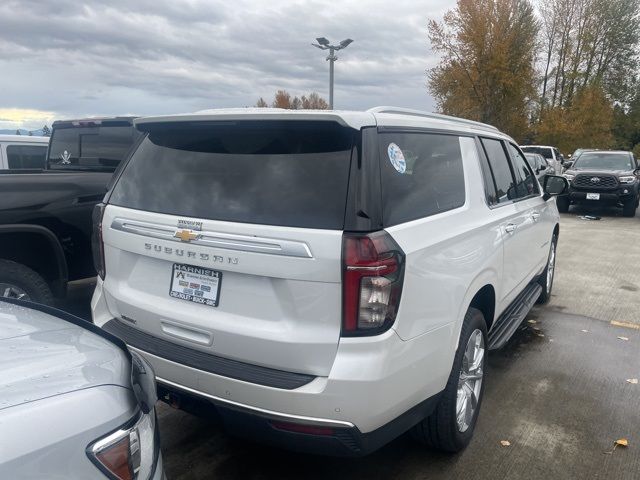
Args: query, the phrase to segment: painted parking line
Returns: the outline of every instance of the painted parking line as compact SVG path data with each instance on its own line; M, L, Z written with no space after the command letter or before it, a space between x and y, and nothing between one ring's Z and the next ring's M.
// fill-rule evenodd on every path
M610 324L616 326L620 327L633 329L640 330L640 324L633 323L629 322L625 322L615 321L615 320L610 322Z

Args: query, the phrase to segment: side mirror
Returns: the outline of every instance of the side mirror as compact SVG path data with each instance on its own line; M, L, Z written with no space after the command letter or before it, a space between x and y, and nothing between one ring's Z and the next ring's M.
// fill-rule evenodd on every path
M563 165L565 169L569 169L573 166L574 162L575 161L566 161Z
M539 170L545 170L547 169L547 165L542 164L541 166L540 164Z
M561 195L567 192L569 188L569 184L566 178L561 176L552 175L548 175L544 177L543 186L544 194L543 196L546 201L553 196Z

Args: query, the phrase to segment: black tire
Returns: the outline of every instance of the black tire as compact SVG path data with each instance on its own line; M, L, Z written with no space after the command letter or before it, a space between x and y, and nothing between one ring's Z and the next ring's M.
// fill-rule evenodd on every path
M626 217L633 217L635 216L638 203L638 202L637 198L627 202L623 204L623 216Z
M568 213L570 205L570 200L565 196L558 196L556 199L556 204L559 212L562 213Z
M48 305L52 305L54 301L53 295L49 286L43 278L37 273L31 269L21 264L7 260L0 260L0 282L3 286L0 290L0 297L7 296L19 298L10 287L16 287L16 291L23 291L26 295L22 299Z
M469 308L465 316L460 336L459 344L454 359L452 370L446 386L433 413L415 426L412 431L412 435L415 439L432 448L447 452L453 453L461 451L470 443L480 409L486 381L486 356L488 343L487 338L487 326L482 313L474 308ZM456 413L459 378L463 362L464 352L470 337L476 330L480 330L484 343L484 353L483 376L473 416L465 431L460 431L457 421Z
M542 286L542 291L536 303L541 304L546 304L550 301L555 273L555 262L557 243L557 235L554 234L552 237L549 255L547 265L537 281ZM548 274L552 259L553 263L550 278Z

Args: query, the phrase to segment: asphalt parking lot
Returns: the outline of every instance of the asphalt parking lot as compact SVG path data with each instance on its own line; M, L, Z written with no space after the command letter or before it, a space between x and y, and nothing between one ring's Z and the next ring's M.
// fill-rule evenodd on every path
M640 385L626 381L640 376L640 217L622 218L616 210L573 209L562 218L554 296L548 306L535 308L507 347L490 355L487 388L473 442L467 450L456 456L443 455L420 447L405 435L368 457L356 459L327 458L296 454L267 447L231 437L214 421L199 418L160 404L159 415L165 465L168 479L245 479L298 478L509 479L601 478L640 479ZM80 315L87 315L86 296L92 285L83 283L74 289L69 308ZM619 438L628 438L629 446L605 455ZM601 216L599 221L584 220L579 217L586 214ZM510 446L500 445L504 439Z

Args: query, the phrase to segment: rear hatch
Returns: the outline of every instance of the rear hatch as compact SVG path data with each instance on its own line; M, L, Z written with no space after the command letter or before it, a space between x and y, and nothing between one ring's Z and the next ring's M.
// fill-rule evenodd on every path
M269 121L181 122L152 125L112 190L102 221L106 266L104 290L110 312L118 319L153 336L211 354L266 367L321 376L328 375L336 353L341 331L341 248L352 152L359 137L358 131L331 121Z

